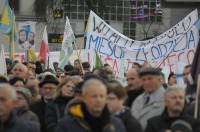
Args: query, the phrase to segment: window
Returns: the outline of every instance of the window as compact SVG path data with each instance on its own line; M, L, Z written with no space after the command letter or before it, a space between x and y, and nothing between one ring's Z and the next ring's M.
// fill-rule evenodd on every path
M11 9L14 9L15 12L19 12L19 0L9 0L9 4Z

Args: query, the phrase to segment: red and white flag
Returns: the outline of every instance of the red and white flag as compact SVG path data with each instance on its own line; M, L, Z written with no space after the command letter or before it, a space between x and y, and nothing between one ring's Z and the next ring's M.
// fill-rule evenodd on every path
M48 56L49 56L48 40L47 32L46 27L47 26L45 26L43 34L43 38L41 43L40 50L38 57L39 58L43 60L46 65L47 57Z

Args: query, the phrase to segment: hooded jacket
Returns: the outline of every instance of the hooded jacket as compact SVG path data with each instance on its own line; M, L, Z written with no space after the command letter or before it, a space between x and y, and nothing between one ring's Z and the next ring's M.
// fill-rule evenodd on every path
M105 113L101 115L100 119L97 121L100 121L96 124L98 128L99 126L97 125L101 125L103 127L99 128L102 130L97 130L91 129L95 127L91 125L93 124L91 123L89 123L86 118L89 118L85 116L86 114L85 109L84 111L85 104L83 103L75 103L71 105L70 104L66 117L61 120L57 128L57 131L55 132L94 132L98 131L107 132L125 132L125 128L123 124L120 120L106 112ZM106 108L105 106L104 111L106 111L107 107ZM101 119L103 118L108 118L106 119ZM105 125L102 125L100 124L104 124ZM104 122L105 121L107 122Z

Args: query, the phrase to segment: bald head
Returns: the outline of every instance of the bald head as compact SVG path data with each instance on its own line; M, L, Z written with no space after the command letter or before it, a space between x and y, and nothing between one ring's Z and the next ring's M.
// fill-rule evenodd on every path
M27 72L28 71L26 66L25 65L21 63L18 63L13 67L12 72L13 77L17 77L15 76L19 77L24 78L25 80Z
M128 89L131 90L140 88L142 85L141 81L139 77L139 74L137 70L133 68L134 69L129 70L126 75L128 85Z

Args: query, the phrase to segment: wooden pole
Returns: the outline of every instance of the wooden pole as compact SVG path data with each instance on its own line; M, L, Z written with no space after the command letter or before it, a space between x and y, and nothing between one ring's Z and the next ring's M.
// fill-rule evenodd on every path
M47 65L47 69L49 69L49 60L50 62L49 58L49 54L48 56Z
M79 59L82 72L83 76L84 75L82 63L80 56L78 53L77 46L76 42L74 40L74 44L78 58Z
M81 43L81 48L79 54L80 57L81 53L81 52L84 47L84 42L85 38L84 35Z
M199 98L200 86L200 73L198 76L197 86L196 91L195 107L194 116L194 118L197 118L198 116L198 108L199 104L198 106L199 102Z
M29 69L30 71L29 62L29 58L30 58L29 54L29 50L27 50L27 70L28 68L27 73L27 80L29 77Z

